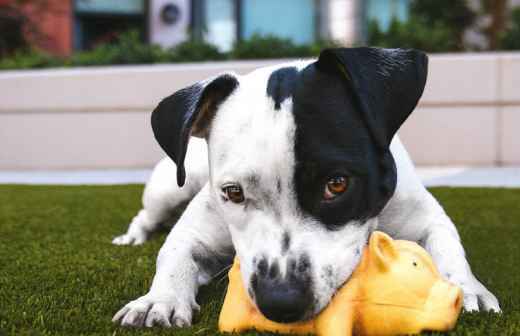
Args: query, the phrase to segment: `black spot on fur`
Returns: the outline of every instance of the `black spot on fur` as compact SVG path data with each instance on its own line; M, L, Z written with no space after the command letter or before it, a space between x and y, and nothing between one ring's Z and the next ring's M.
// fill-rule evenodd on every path
M331 265L328 265L323 268L323 270L322 277L328 287L333 288L335 287L334 275L333 268Z
M258 262L257 266L258 274L263 277L266 276L268 269L268 263L266 259L267 258L263 258Z
M280 177L279 179L278 177L276 186L277 190L277 192L279 195L282 191L282 183Z
M260 178L259 176L255 174L252 174L248 176L246 180L248 184L248 187L252 189L258 189L260 185Z
M358 256L361 254L361 250L358 246L355 250L355 255Z
M256 273L253 273L250 280L251 284L251 288L255 291L258 286L258 277ZM253 296L250 292L250 296L253 297L254 297L254 293Z
M208 200L205 204L207 210L211 212L215 211L215 209L213 203L209 201Z
M278 277L279 273L280 274L279 270L279 266L277 261L274 261L271 266L269 270L269 278L273 279L277 277Z
M311 265L309 257L307 254L302 254L298 262L298 271L299 273L303 273L307 272L310 268Z
M296 269L297 264L295 259L291 258L290 260L289 258L287 269L288 267L288 273L293 273L297 270Z
M282 239L282 245L281 243L282 249L281 247L282 254L284 254L288 251L290 244L291 239L289 234L288 232L284 232Z
M221 152L218 157L218 161L221 163L225 161L227 158L227 152Z
M294 67L284 67L286 68L281 68L273 72L270 76L268 80L267 87L267 95L273 99L275 104L274 106L277 111L281 108L281 103L292 95L293 88L296 81L298 77L298 70Z

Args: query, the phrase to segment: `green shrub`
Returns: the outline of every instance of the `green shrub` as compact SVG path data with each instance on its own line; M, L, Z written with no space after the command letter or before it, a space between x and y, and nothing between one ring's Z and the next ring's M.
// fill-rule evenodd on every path
M114 44L102 44L89 51L78 52L68 58L61 58L50 56L34 50L26 53L20 52L9 58L0 59L0 69L20 69L54 67L87 66L96 66L120 64L141 64L209 61L231 59L287 58L317 56L322 49L328 47L338 47L335 43L324 41L319 41L309 45L296 45L289 40L272 36L265 36L255 35L249 40L238 42L230 53L222 53L214 46L202 41L186 41L171 49L164 49L159 46L147 44L141 41L138 31L131 31L121 35Z
M214 46L205 42L201 41L187 41L182 43L181 43L171 50L173 56L172 61L179 62L195 62L200 61L221 60L226 59L227 55L221 52Z
M289 39L280 38L270 35L261 36L255 33L250 39L239 41L235 44L231 54L232 58L243 59L252 59L281 58L306 56L308 53L307 47L298 47Z
M91 50L77 53L71 57L66 63L66 65L79 66L104 65L111 64L142 64L168 62L173 59L173 55L160 47L155 45L149 45L142 42L137 31L130 31L120 35L116 43L112 44L103 44Z
M391 22L389 28L386 32L381 29L376 21L369 22L368 31L368 44L385 47L416 48L431 52L459 51L467 49L463 42L463 37L465 30L471 26L475 20L476 14L468 5L466 0L413 0L410 5L410 15L408 21L402 22L395 18Z
M501 49L508 50L520 50L520 7L517 7L512 10L511 15L511 24L509 28L503 33L501 37L500 42Z
M22 51L15 53L9 57L5 58L0 58L0 70L17 69L46 68L53 67L59 67L63 61L60 59L35 50L30 50L28 51Z
M254 34L250 39L237 42L231 52L231 57L237 59L255 59L290 58L317 56L321 50L328 47L338 46L336 43L328 41L319 41L309 45L298 45L294 43L289 39L281 38L270 35L263 35Z
M431 26L421 23L418 19L412 18L406 22L401 22L394 18L391 22L387 32L382 31L376 21L371 21L368 30L368 40L370 45L389 48L415 48L430 52L441 52L458 50L457 41L453 39L452 31L437 21Z

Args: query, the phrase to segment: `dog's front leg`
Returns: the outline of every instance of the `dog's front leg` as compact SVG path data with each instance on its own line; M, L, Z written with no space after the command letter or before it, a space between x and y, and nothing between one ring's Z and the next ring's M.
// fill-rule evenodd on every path
M499 303L495 296L473 275L469 264L466 259L465 252L456 229L454 225L448 216L442 212L433 218L426 235L422 240L423 245L427 251L431 254L434 261L442 275L448 280L462 288L464 295L464 309L467 311L476 311L481 310L500 312L500 308Z
M156 273L151 288L147 294L127 304L113 318L113 322L120 322L122 326L149 327L155 325L184 327L191 325L193 310L199 310L195 299L199 286L208 282L214 275L231 262L234 251L228 230L213 207L209 192L209 188L207 184L192 201L170 233L160 251L157 260Z

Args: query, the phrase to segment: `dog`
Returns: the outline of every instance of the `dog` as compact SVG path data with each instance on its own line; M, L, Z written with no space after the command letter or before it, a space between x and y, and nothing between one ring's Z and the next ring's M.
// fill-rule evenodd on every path
M183 202L190 201L182 215L172 229L158 255L155 275L149 293L125 305L112 319L123 326L150 327L155 325L183 327L191 325L193 312L199 309L196 299L198 288L226 270L235 255L239 258L244 286L255 305L270 320L287 323L311 319L324 308L338 288L347 281L358 261L369 236L376 228L396 238L416 241L429 252L444 278L461 287L464 293L464 308L468 311L501 311L497 299L472 274L456 228L441 206L423 186L406 151L396 133L416 106L425 86L428 69L428 57L418 50L363 48L325 49L316 60L294 62L256 70L246 75L225 73L182 89L161 101L152 114L151 121L155 137L168 156L157 164L144 190L143 207L129 225L127 233L114 239L115 244L141 244L163 223L167 223L174 208Z

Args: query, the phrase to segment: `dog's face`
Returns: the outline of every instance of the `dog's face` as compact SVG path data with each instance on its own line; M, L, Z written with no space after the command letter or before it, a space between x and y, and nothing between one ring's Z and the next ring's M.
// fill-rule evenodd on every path
M228 223L237 255L240 260L243 280L250 296L265 316L273 321L290 322L311 318L325 307L334 293L348 278L358 262L369 235L377 227L377 216L393 194L396 181L395 165L389 150L390 141L399 127L413 109L423 90L426 76L426 57L418 52L361 48L328 50L322 53L317 62L299 62L289 65L258 70L246 76L224 75L178 92L161 103L154 113L152 121L156 136L164 149L178 164L178 180L181 185L184 180L183 160L189 134L203 136L208 140L211 190L222 218Z

